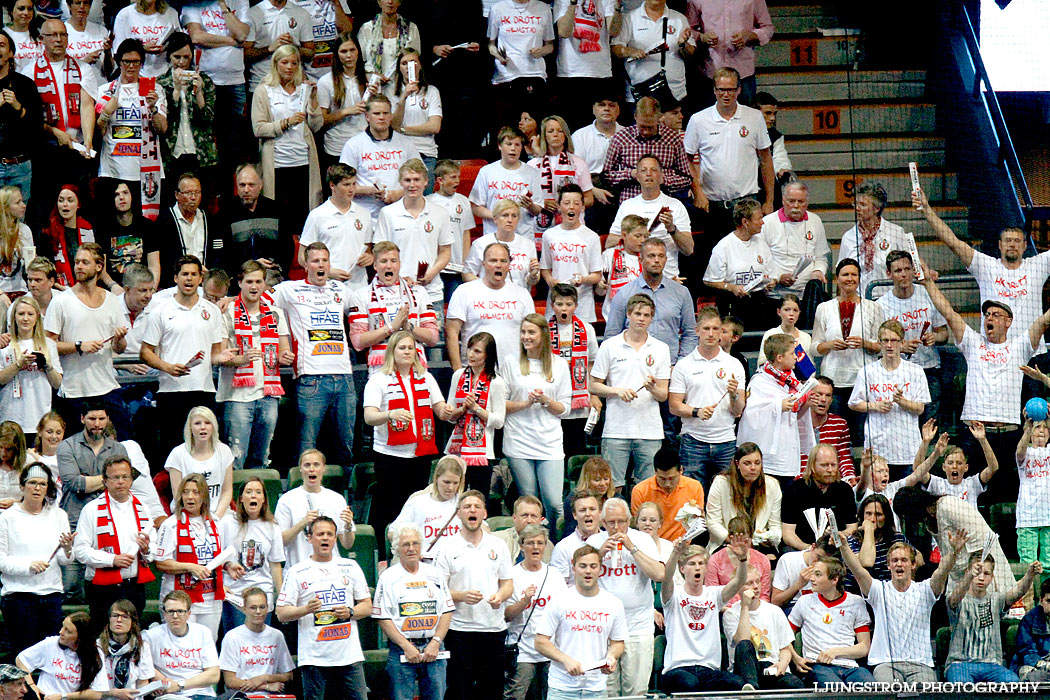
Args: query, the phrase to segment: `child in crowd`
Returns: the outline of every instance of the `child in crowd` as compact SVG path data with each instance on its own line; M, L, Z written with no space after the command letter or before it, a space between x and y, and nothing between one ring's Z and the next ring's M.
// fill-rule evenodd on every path
M1050 570L1050 510L1047 506L1050 501L1050 448L1046 445L1050 439L1050 424L1047 420L1037 421L1026 419L1023 433L1015 454L1020 483L1016 504L1016 519L1018 555L1022 561L1039 561L1045 569Z
M720 344L723 350L742 364L745 372L745 384L750 378L750 366L746 358L739 350L735 351L733 349L734 345L740 340L745 330L744 326L741 320L734 316L727 316L723 318ZM764 349L765 342L764 339L762 344Z
M434 169L435 189L426 199L441 206L448 212L453 239L450 261L440 273L444 288L444 299L447 304L456 288L462 283L462 273L471 242L470 230L475 226L469 199L456 191L460 182L460 167L457 162L449 159L442 159L437 162Z
M590 370L598 350L598 339L592 324L580 319L577 315L578 296L577 287L567 283L558 283L551 288L552 311L549 322L552 351L565 359L569 366L572 391L571 412L562 419L563 439L565 454L571 456L586 453L586 437L584 429L591 408L600 411L602 406L600 399L588 393Z
M797 328L796 324L801 312L801 303L798 296L792 293L787 293L781 299L777 314L782 321L779 326L766 331L762 338L758 360L759 366L768 360L763 350L765 342L772 334L783 333L792 336L808 355L809 354L812 340L809 334Z
M607 317L612 300L621 288L641 274L640 260L639 256L642 244L650 235L646 219L640 216L632 214L624 217L621 223L622 244L602 251L603 277L596 287L596 293L606 296L602 306L602 317Z
M794 605L803 594L811 592L811 579L813 568L817 561L835 552L827 535L823 536L805 550L785 552L778 560L772 584L771 602L783 608L786 614L790 613Z
M946 447L942 467L945 477L929 474L929 468L923 476L923 483L930 494L955 496L976 506L978 496L985 492L987 486L999 468L998 461L987 438L986 430L983 424L977 421L971 421L969 429L971 433L981 446L987 466L978 474L966 476L969 466L967 456L959 446ZM926 452L937 431L935 422L931 419L922 427L922 441L915 456L917 464Z

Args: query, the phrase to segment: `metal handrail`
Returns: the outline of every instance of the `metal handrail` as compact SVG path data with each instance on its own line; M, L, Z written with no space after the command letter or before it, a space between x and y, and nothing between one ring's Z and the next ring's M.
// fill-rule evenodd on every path
M999 146L998 158L1010 176L1010 185L1015 195L1015 199L1026 230L1029 230L1035 206L1024 175L996 94L992 86L981 54L978 40L970 14L965 5L960 5L965 22L965 29L963 36L967 51L974 70L974 79L971 91L974 99L982 98L995 136Z
M965 283L974 284L976 281L974 277L968 274L955 274L953 275L939 275L936 281L938 285L941 286L957 283ZM893 287L893 280L885 279L879 279L869 282L866 286L864 296L865 299L872 300L872 291L878 287Z

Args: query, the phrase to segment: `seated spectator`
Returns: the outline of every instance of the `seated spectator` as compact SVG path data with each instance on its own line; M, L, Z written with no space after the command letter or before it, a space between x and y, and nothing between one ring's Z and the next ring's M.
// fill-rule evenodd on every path
M834 512L839 529L846 536L856 530L856 511L854 495L848 484L842 481L839 475L836 452L830 445L818 444L810 452L807 466L800 479L794 482L784 491L782 515L782 537L784 544L798 550L804 550L822 534L814 532L804 514L807 509L829 508Z
M775 557L782 538L781 515L782 492L778 481L763 472L763 453L755 443L743 443L737 449L729 469L715 477L707 500L706 521L710 537L708 547L712 552L723 543L730 533L728 526L735 518L744 517L751 525L753 547L764 553ZM768 601L768 587L764 598Z
M26 465L26 440L25 435L18 423L11 421L4 421L0 426L0 510L5 510L13 506L20 500L22 493L20 482L21 476Z
M219 682L220 674L219 658L212 632L209 628L190 619L192 602L190 595L186 590L169 590L162 598L163 623L149 629L143 633L144 649L149 648L155 672L155 679L166 683L164 694L184 698L198 696L215 697L215 685Z
M407 526L415 527L422 538L420 557L432 562L445 538L458 533L461 525L457 517L459 495L463 493L465 485L463 461L454 455L447 455L438 460L429 486L408 498L398 515L388 528L392 533Z
M704 583L709 586L725 585L731 580L736 569L741 560L745 561L749 568L755 568L760 572L761 578L758 593L762 600L769 601L772 581L770 560L752 545L754 534L749 517L745 515L739 515L730 519L727 528L727 540L734 535L745 535L748 543L746 549L742 546L736 547L725 546L714 552L708 560ZM726 606L731 605L740 598L734 597L725 601Z
M56 505L62 502L62 483L57 458L57 450L65 436L66 425L60 414L54 411L50 411L42 416L36 427L33 447L27 449L27 464L38 462L42 463L52 475L56 483L57 494L54 500Z
M856 554L861 564L873 579L879 581L888 581L891 577L891 571L888 564L888 551L898 542L907 544L905 537L896 530L889 501L884 495L872 494L863 499L857 509L857 520L859 524L857 533L846 538L849 548ZM857 586L858 582L853 575L848 574L845 583L846 589L854 593L861 592Z
M155 674L151 649L144 637L139 621L139 614L134 604L127 600L118 600L111 605L104 627L98 639L97 645L102 665L100 679L104 678L106 694L117 697L112 691L124 690L133 691L151 681Z
M1038 602L1023 618L1018 629L1016 639L1016 649L1009 668L1016 673L1022 682L1050 682L1050 627L1047 622L1047 618L1050 613L1050 579L1044 579L1040 587L1040 594Z
M29 687L40 698L65 695L69 700L99 700L101 696L97 689L100 682L101 662L99 653L95 644L90 616L84 612L75 612L64 619L58 635L48 637L19 653L16 659L16 666L29 673L39 672L36 681L27 680Z
M325 455L317 449L308 449L301 454L298 464L302 481L301 485L284 493L279 497L275 510L275 519L282 530L282 537L286 552L285 567L289 568L309 556L312 550L306 531L315 519L323 515L332 519L337 525L337 535L342 546L348 550L352 548L356 535L353 513L342 495L324 486L322 482L326 467Z
M295 664L290 654L283 634L266 623L271 609L270 597L274 594L253 586L243 591L243 624L232 628L226 628L218 661L226 690L270 694L282 694L293 679Z
M0 692L6 700L21 700L27 691L26 678L31 678L31 676L16 666L9 664L0 664ZM11 42L7 41L9 47ZM13 71L13 60L11 62Z
M729 606L723 615L722 621L726 634L730 672L737 674L748 684L757 689L768 690L797 690L804 687L802 681L790 672L789 667L792 657L794 635L783 610L762 597L762 574L757 568L749 565L747 569L747 578L738 599Z
M72 184L65 184L59 189L55 206L52 210L46 227L42 233L40 252L55 261L59 284L65 287L72 287L77 280L74 274L76 253L83 244L93 242L95 236L92 224L85 218L79 188Z
M841 477L852 486L856 486L858 479L852 455L852 446L850 438L850 426L843 417L830 412L834 397L834 382L824 375L816 375L816 385L811 389L808 402L810 417L813 427L812 431L814 444L820 443L832 445L836 449ZM800 455L801 467L804 471L808 460L808 449Z
M192 474L201 474L207 485L211 507L211 516L220 521L226 513L233 497L233 472L234 456L229 447L220 441L218 421L213 412L205 407L199 406L190 410L184 423L184 443L174 448L168 456L164 466L170 478L172 493L178 493L183 480Z
M983 559L983 552L973 552L966 565L966 574L946 600L950 611L956 615L945 665L945 680L949 682L1010 682L1019 680L1017 674L1005 667L1000 626L1003 614L1022 598L1030 588L1036 575L1043 571L1040 562L1031 562L1023 578L1007 591L991 591L996 563L994 559Z
M5 292L28 292L25 278L27 267L37 254L32 232L24 222L27 205L24 200L22 192L16 185L6 185L0 188L0 239L3 243L0 253L0 289Z
M685 534L687 528L675 518L680 508L688 503L702 510L705 503L704 489L699 481L683 474L683 469L676 453L671 447L662 447L654 459L654 476L637 483L631 493L632 511L636 517L640 517L640 507L647 502L653 502L659 507L663 523L659 530L659 536L672 541Z
M107 198L96 198L96 206L100 210L97 216L98 222L95 228L95 237L101 246L106 260L106 267L101 278L103 286L119 294L117 287L124 287L124 275L132 264L148 265L151 259L150 254L157 250L161 242L158 238L155 222L148 219L134 205L134 193L127 182L115 181L111 207ZM157 279L161 273L159 255L152 257L154 265L150 270Z
M13 323L11 343L0 351L0 384L4 385L0 393L0 420L17 422L25 433L33 434L41 417L51 410L52 392L60 388L62 381L62 371L55 341L46 336L43 327L43 319L39 306L31 296L26 295L15 299L10 306Z
M801 311L801 303L798 296L792 293L787 293L781 297L777 311L777 315L781 320L780 325L766 331L761 340L758 362L759 367L768 360L761 348L769 337L775 334L789 334L807 354L811 354L812 337L807 333L799 329L797 325Z
M512 515L513 523L512 527L496 531L492 534L507 545L511 561L519 564L528 555L524 550L522 535L526 527L532 525L541 526L544 520L542 502L534 496L518 496L515 502ZM544 564L549 564L553 553L554 546L549 537L545 535L541 559ZM566 507L566 512L570 512L571 508Z
M224 228L224 223L208 216L207 207L201 207L206 197L215 196L215 192L204 193L201 179L192 171L187 170L178 176L175 194L176 205L162 208L156 224L157 246L147 257L151 269L159 269L158 288L167 287L180 270L177 261L183 256L193 256L201 261L202 273L221 268L228 264L227 249L228 236Z
M783 191L784 206L765 217L761 234L769 247L772 260L770 268L777 282L774 294L782 297L787 293L792 293L801 298L801 325L811 329L815 306L827 299L827 275L830 252L823 224L819 216L809 210L809 190L807 185L800 181L790 181L779 190L777 199ZM807 258L813 260L800 270L799 265Z
M577 524L576 530L564 536L555 546L551 558L551 565L555 572L563 576L567 584L573 582L572 561L575 552L586 543L587 539L599 532L601 525L600 509L597 496L587 490L577 490L572 497L571 510Z
M244 569L242 575L225 582L225 596L222 607L223 627L226 633L242 624L247 624L246 617L255 620L255 615L248 598L252 592L259 592L266 596L267 609L258 621L268 623L282 576L281 564L285 561L285 551L281 529L275 520L269 504L265 484L260 477L250 477L244 482L236 510L231 509L219 522L220 540L237 552L234 561ZM256 634L262 630L252 629Z
M577 524L571 507L571 503L575 492L581 490L591 492L597 499L600 510L606 501L616 495L616 491L613 485L611 468L608 462L600 456L592 456L585 460L576 483L564 500L563 506L565 514L561 534L563 538L577 529Z
M707 549L678 539L666 565L661 590L661 597L665 618L666 647L660 685L665 692L694 692L702 690L754 690L737 675L721 671L721 633L719 613L727 601L736 595L746 583L747 563L742 557L731 580L726 586L706 586L704 582L708 557ZM743 535L733 535L728 545L740 549L750 545ZM684 583L675 583L676 569L684 578Z
M842 563L829 557L822 557L812 565L811 580L812 595L802 596L793 607L788 619L793 631L801 631L803 652L801 656L792 650L794 662L799 671L807 673L806 682L824 687L835 683L870 682L874 680L870 671L855 660L866 657L870 648L870 617L863 599L844 590L846 568Z
M655 501L646 501L639 506L635 514L636 528L652 537L657 546L657 550L659 555L658 560L665 564L670 555L673 545L672 541L659 535L664 521L663 509ZM662 620L662 614L658 614L658 620ZM658 621L658 626L663 626Z
M787 614L803 594L811 592L811 582L815 561L835 553L829 537L825 535L804 550L800 551L794 550L786 551L777 562L772 585L771 602L783 608Z

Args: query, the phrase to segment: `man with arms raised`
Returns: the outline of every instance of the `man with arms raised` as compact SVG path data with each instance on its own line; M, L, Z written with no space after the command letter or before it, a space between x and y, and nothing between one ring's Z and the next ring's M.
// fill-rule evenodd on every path
M336 522L338 536L342 545L349 550L353 545L356 529L352 512L342 495L323 486L322 481L326 466L324 453L312 448L303 452L298 463L302 480L301 485L284 493L278 500L274 512L274 518L281 528L286 557L285 564L288 569L310 556L312 549L307 530L318 517L325 516Z

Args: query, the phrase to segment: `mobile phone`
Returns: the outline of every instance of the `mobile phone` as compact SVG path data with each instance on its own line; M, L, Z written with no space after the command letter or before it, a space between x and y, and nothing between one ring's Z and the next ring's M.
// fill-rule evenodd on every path
M47 365L47 361L43 352L35 351L31 354L33 354L37 366L40 371L46 371Z

